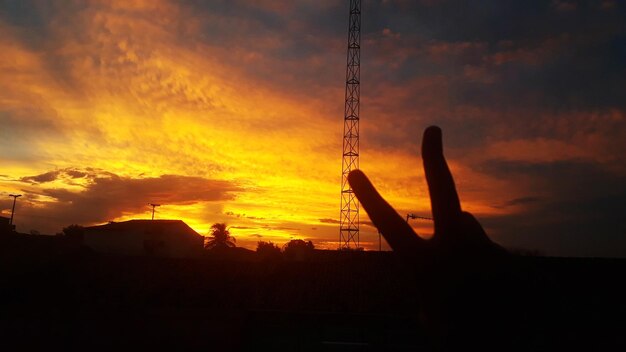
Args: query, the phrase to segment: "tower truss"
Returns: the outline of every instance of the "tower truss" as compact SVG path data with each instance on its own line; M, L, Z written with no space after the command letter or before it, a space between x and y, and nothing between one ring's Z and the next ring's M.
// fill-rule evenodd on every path
M347 64L346 74L345 97L343 143L343 152L341 186L340 221L340 230L339 249L354 249L359 247L359 203L348 182L348 172L359 168L359 123L360 101L360 40L361 18L361 0L350 0L350 7L348 33Z

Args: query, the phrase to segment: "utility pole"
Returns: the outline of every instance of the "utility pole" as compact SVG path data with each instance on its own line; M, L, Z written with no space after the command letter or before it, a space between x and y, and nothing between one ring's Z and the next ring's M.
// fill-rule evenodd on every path
M159 204L150 203L149 205L152 206L152 219L150 220L154 220L155 208L161 205Z
M348 182L348 175L352 170L359 169L359 124L360 102L360 40L361 18L361 0L350 0L346 78L344 108L343 152L342 167L340 213L340 226L339 249L354 249L359 248L359 203Z
M13 223L15 208L16 200L17 198L23 196L20 194L10 194L9 196L14 198L11 215L10 221L10 225L14 224Z

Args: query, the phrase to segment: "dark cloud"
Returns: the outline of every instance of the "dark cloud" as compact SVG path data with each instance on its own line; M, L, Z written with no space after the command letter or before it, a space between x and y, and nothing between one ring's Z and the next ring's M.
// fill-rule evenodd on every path
M340 221L335 219L325 218L321 219L317 219L322 223L331 224L340 224ZM361 220L360 223L362 225L371 227L375 228L375 226L371 221L367 220Z
M528 211L506 216L480 218L481 223L488 228L496 231L490 236L506 247L537 250L548 255L557 256L619 257L626 257L626 225L620 217L626 210L624 203L626 192L615 196L557 202L548 202L543 206L534 208Z
M231 200L235 197L230 193L239 189L233 184L226 181L203 179L205 178L173 175L164 175L159 177L135 179L126 177L95 177L83 192L76 193L59 189L43 189L42 194L55 198L60 202L75 203L92 199L108 199L112 209L117 205L128 210L140 200L148 200L164 204L191 204L203 201L220 201Z
M80 171L78 170L68 169L64 171L69 177L77 179L79 178L83 178L89 175L88 174L87 172Z
M266 227L265 225L265 229L270 230L300 230L299 228L284 226L271 226L267 225Z
M437 77L449 83L440 94L447 94L451 104L507 108L533 105L556 109L624 107L625 47L624 5L619 3L611 9L603 8L600 2L585 3L566 13L559 11L553 0L511 1L491 0L481 1L458 0L436 2L370 1L363 4L363 102L375 100L379 83L402 84L425 77ZM337 2L260 3L241 1L189 1L178 3L181 16L169 18L166 26L182 45L193 47L201 43L215 47L220 55L252 77L265 82L274 82L276 88L308 96L322 94L330 88L341 88L345 61L347 3ZM49 61L50 71L60 80L72 80L68 69L73 63L56 54L55 45L70 33L80 43L94 38L82 38L82 27L94 24L84 15L91 6L83 2L44 3L33 1L8 1L0 9L0 17L12 25L28 29L20 32L24 41L40 38L35 45L46 51L42 57ZM432 87L424 87L409 93L400 105L386 104L404 110L428 107L428 101L422 99ZM121 10L123 16L146 19L158 13ZM191 36L186 22L198 23L199 32Z
M40 47L45 41L47 34L51 33L51 27L54 19L61 14L59 6L55 6L54 2L27 1L11 0L3 1L0 7L0 18L4 22L19 27L27 28L30 30L20 33L23 42L29 44L33 47ZM65 5L72 5L68 3Z
M493 177L511 180L513 182L522 182L539 191L546 192L555 199L583 199L614 194L622 194L626 189L626 176L606 169L604 165L594 162L571 160L569 161L559 161L547 163L538 163L511 161L487 161L479 167L481 171Z
M619 5L612 11L603 10L600 1L590 1L582 3L578 10L565 15L556 11L553 0L530 0L521 2L513 0L487 0L478 2L469 0L450 1L378 1L366 2L364 14L365 27L367 31L377 32L387 26L400 33L421 33L429 38L452 42L479 40L493 42L504 40L535 40L542 37L546 34L561 30L570 32L582 30L581 27L592 28L596 25L616 24L625 9Z
M30 97L32 99L30 106L21 108L4 106L0 106L0 159L20 161L22 162L26 161L37 160L43 152L33 144L39 142L60 140L67 137L67 133L63 131L54 120L60 118L54 110L34 97ZM10 97L10 87L5 87L3 93ZM4 100L0 97L0 103Z
M546 37L543 42L523 45L517 44L517 48L507 49L500 54L510 56L509 61L497 65L487 61L476 67L484 69L492 78L488 83L463 79L456 81L452 92L453 102L459 104L468 104L493 108L505 108L530 106L555 110L568 109L583 109L587 110L615 108L625 109L626 105L626 92L620 88L625 83L626 69L625 60L626 34L623 30L609 33L599 33L591 38L588 33L570 34L560 34L554 38Z
M615 109L623 112L626 108L626 48L626 6L620 3L608 10L602 7L600 2L585 2L569 13L558 12L553 1L471 1L409 2L400 1L368 2L364 11L364 24L362 109L364 135L378 148L410 148L419 153L419 137L426 125L437 124L443 127L447 134L456 136L446 145L455 148L479 147L490 139L537 136L551 136L566 124L567 114L586 114L590 117ZM595 120L590 126L605 130L603 124L610 124L609 133L626 130L626 119L608 121ZM570 133L557 137L566 140L578 134L577 121L572 119ZM396 37L384 36L386 28L395 33ZM365 121L377 126L368 128Z
M372 221L366 220L364 221L360 221L360 224L374 228L376 228L376 227L373 223Z
M8 0L0 3L0 20L20 30L15 31L21 42L39 55L49 74L55 79L56 83L65 88L73 89L74 93L81 93L80 89L76 89L77 80L71 73L74 62L69 58L59 52L59 46L61 42L68 40L79 42L84 42L88 40L86 28L93 23L91 18L85 14L91 5L87 2L77 1L42 1L30 0L22 1Z
M20 181L25 182L37 184L39 183L43 183L50 182L56 180L60 173L60 171L51 171L39 175L24 177L21 178Z
M535 203L541 201L541 197L528 196L526 197L521 197L512 199L506 202L503 205L499 206L495 206L499 208L504 208L512 206L521 205L523 205Z
M117 175L103 170L91 169L69 169L47 173L29 178L36 182L48 182L61 175L72 177L84 177L87 181L79 191L59 188L46 188L24 190L24 195L17 210L20 214L18 226L26 224L30 227L36 227L43 231L55 231L71 223L86 224L98 223L111 220L126 214L134 214L147 212L147 203L158 203L164 205L189 205L201 202L226 202L235 198L235 194L241 190L237 184L229 181L215 180L198 177L175 175L163 175L159 177L135 178Z
M538 250L549 255L570 256L626 256L626 219L623 215L626 211L626 177L606 170L601 165L573 161L535 164L518 162L491 162L485 170L492 175L509 179L514 182L530 182L532 187L543 193L542 197L525 197L512 200L508 205L523 205L524 209L514 214L503 216L493 216L480 219L483 224L496 232L494 238L506 246Z
M266 218L262 217L250 216L244 216L247 218L253 220L263 220Z
M229 211L224 214L226 215L239 218L243 217L251 220L263 220L266 218L262 217L250 216L243 213L235 213L231 211Z
M229 226L229 228L236 229L254 229L258 227L242 226Z

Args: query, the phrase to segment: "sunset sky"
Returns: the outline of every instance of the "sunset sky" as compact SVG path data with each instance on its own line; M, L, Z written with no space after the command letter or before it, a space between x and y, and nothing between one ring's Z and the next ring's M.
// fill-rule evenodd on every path
M13 193L23 194L16 206L17 231L53 234L70 224L93 225L109 221L151 217L149 203L161 203L155 218L182 219L203 235L214 222L227 222L239 245L254 249L259 239L282 244L294 237L313 241L318 248L337 248L348 7L348 0L264 1L225 0L221 1L0 1L0 216L10 217ZM430 206L419 153L423 128L435 124L443 127L446 152L465 209L475 214L493 240L507 247L537 250L549 255L626 257L626 3L617 1L529 1L363 0L361 99L361 168L398 212L430 216ZM362 212L361 243L368 249L378 248L378 234ZM431 234L431 223L414 221L413 225L420 234Z

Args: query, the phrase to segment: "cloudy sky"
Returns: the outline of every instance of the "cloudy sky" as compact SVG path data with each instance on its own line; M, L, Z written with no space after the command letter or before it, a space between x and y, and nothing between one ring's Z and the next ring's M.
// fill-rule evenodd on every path
M264 1L126 1L2 1L0 5L0 214L10 216L13 192L21 193L16 210L17 230L54 234L73 222L84 225L151 216L148 203L161 203L156 218L181 218L203 235L214 222L228 222L239 244L253 249L259 239L281 244L292 238L310 239L320 248L337 248L348 0ZM361 167L400 214L430 214L420 155L421 132L432 123L443 127L446 151L465 210L475 213L495 241L507 247L537 250L549 255L626 256L626 3L617 1L528 1L364 0L362 47ZM362 213L361 243L367 248L377 248L378 235ZM412 223L420 234L432 233L429 222Z

